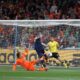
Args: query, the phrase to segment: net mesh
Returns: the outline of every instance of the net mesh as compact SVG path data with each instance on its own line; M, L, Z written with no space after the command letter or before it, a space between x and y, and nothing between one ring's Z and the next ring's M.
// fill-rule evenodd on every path
M49 41L50 36L52 36L56 37L56 41L58 41L60 45L60 49L62 49L59 51L63 60L69 59L67 60L72 60L74 56L71 55L75 54L79 54L80 53L79 48L80 50L80 21L59 21L61 22L57 21L56 22L54 21L39 21L41 22L37 21L20 21L16 20L18 21L11 21L13 22L7 21L5 21L1 22L0 20L0 55L1 61L0 59L0 64L10 64L15 62L15 55L14 53L16 49L16 47L20 49L18 50L22 50L21 51L25 49L25 48L29 48L30 50L34 50L34 40L36 36L41 35L42 35L42 39L43 43L47 44ZM31 60L29 59L31 59L30 56L29 58L30 54L27 59ZM63 50L64 49L69 49L67 50ZM64 54L65 52L66 54L66 55ZM35 58L37 57L35 56L34 56ZM70 52L69 50L70 48Z

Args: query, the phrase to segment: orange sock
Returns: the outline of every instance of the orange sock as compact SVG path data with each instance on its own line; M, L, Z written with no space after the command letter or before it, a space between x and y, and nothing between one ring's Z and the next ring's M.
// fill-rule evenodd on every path
M44 68L39 68L39 71L46 71L48 69Z
M40 71L47 71L49 69L45 68L42 68L42 67L35 70Z

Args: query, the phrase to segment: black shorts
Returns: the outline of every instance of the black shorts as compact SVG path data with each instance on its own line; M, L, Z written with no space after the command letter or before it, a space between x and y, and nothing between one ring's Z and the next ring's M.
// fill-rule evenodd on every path
M57 59L60 57L58 53L54 52L53 54L52 52L52 57L56 58Z

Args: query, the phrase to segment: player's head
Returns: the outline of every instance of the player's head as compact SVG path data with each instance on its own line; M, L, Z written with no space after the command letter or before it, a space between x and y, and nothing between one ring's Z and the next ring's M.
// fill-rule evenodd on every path
M35 42L37 43L41 42L41 38L38 36L35 37Z
M51 35L50 37L50 41L56 41L56 36Z
M38 40L36 41L41 41L42 37L43 37L41 33L40 33L36 35L35 40L35 41Z
M37 40L36 38L36 41L37 43L42 41L41 40L39 37Z
M52 35L50 38L50 41L54 41L54 37Z
M21 54L18 50L16 56L17 54L17 58L20 58L21 56Z

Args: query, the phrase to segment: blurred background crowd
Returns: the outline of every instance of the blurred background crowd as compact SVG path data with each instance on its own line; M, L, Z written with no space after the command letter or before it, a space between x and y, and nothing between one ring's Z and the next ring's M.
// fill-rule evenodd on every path
M62 25L64 26L54 26L44 27L40 27L34 28L36 27L31 28L27 27L17 27L17 31L16 33L15 27L9 26L0 26L0 47L5 48L11 48L15 46L16 45L18 47L28 47L30 49L34 49L34 45L35 37L36 36L40 34L42 35L42 42L46 43L47 44L49 40L50 36L54 36L56 41L58 41L60 45L60 49L69 48L80 48L80 27L66 26Z
M80 19L80 0L0 0L0 19L6 19L4 20L11 19Z
M26 19L28 20L33 19L80 19L80 0L0 0L0 19L3 20L12 20L21 19L19 20ZM12 47L12 46L16 45L15 42L16 44L17 42L17 46L21 46L25 45L30 48L33 48L34 46L34 38L37 34L38 33L42 35L43 35L43 42L46 43L49 41L49 38L51 35L56 37L56 39L60 44L60 48L63 49L61 48L72 47L80 47L80 29L79 27L67 26L53 26L48 27L28 28L30 27L26 28L21 27L19 28L18 26L17 33L15 34L15 28L10 26L6 26L0 25L0 47L4 47L4 48L8 47ZM14 36L16 35L17 35L18 36ZM16 38L17 40L14 39Z

